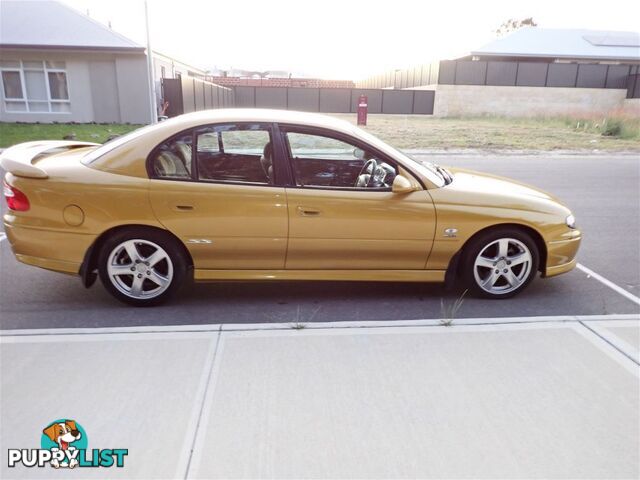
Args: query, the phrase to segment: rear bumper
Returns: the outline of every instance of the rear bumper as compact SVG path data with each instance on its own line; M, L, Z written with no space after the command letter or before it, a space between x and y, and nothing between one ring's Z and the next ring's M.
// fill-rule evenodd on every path
M85 253L95 239L94 235L83 234L60 231L56 231L13 225L5 220L4 226L8 241L18 261L50 270L70 274L78 274Z
M577 263L576 256L583 236L579 230L572 230L563 235L562 239L547 242L547 260L543 276L550 277L565 273L575 268Z
M77 275L81 265L76 263L30 256L26 255L16 254L16 259L22 263L62 273Z

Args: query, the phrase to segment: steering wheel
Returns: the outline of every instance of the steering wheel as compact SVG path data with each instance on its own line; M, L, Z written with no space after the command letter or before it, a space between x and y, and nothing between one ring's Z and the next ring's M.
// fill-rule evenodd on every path
M371 165L371 173L365 187L369 187L373 184L374 174L378 166L376 159L370 159L365 162L357 177L354 187L358 187L359 180L362 175L366 173Z

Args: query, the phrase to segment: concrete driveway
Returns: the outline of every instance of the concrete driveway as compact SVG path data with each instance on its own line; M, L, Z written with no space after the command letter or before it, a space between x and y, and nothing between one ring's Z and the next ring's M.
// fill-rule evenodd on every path
M72 418L83 425L91 448L128 448L124 468L81 468L73 472L2 465L3 478L222 478L638 478L640 457L639 377L638 358L640 320L622 319L531 322L521 318L488 325L489 320L461 320L455 326L439 326L436 320L384 326L373 322L318 324L300 330L285 324L95 329L17 330L3 333L1 346L2 400L0 441L5 459L7 448L38 448L42 429L55 418Z

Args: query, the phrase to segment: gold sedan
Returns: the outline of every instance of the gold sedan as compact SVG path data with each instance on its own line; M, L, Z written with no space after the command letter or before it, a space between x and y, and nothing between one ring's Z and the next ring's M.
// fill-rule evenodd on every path
M190 276L197 281L244 280L334 280L440 282L459 280L479 296L504 299L521 292L539 272L547 278L573 269L581 237L570 210L552 196L527 185L493 176L416 161L353 125L326 116L287 111L239 109L197 112L145 127L101 145L70 141L28 142L7 149L0 158L5 172L4 193L8 206L3 225L17 260L27 264L79 276L87 288L99 277L107 290L120 300L135 305L155 305L171 297Z

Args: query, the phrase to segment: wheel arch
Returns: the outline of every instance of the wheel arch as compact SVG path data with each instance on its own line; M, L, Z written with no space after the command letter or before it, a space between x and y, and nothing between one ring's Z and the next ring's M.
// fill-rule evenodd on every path
M193 259L190 253L182 241L174 234L168 230L153 226L138 224L127 224L113 227L101 233L94 241L85 253L79 272L83 285L87 288L93 285L97 278L97 266L99 253L105 241L112 235L118 232L131 229L153 231L166 235L174 240L178 246L182 249L184 254L188 261L188 268L193 268Z
M454 255L450 261L447 270L445 283L449 284L455 280L460 274L461 263L460 260L465 250L472 241L480 235L484 234L490 231L505 228L512 228L523 232L529 234L535 243L539 254L539 260L538 271L543 273L546 269L547 254L547 250L545 242L541 234L535 229L528 225L516 223L502 223L489 226L479 230L469 237L458 251Z

